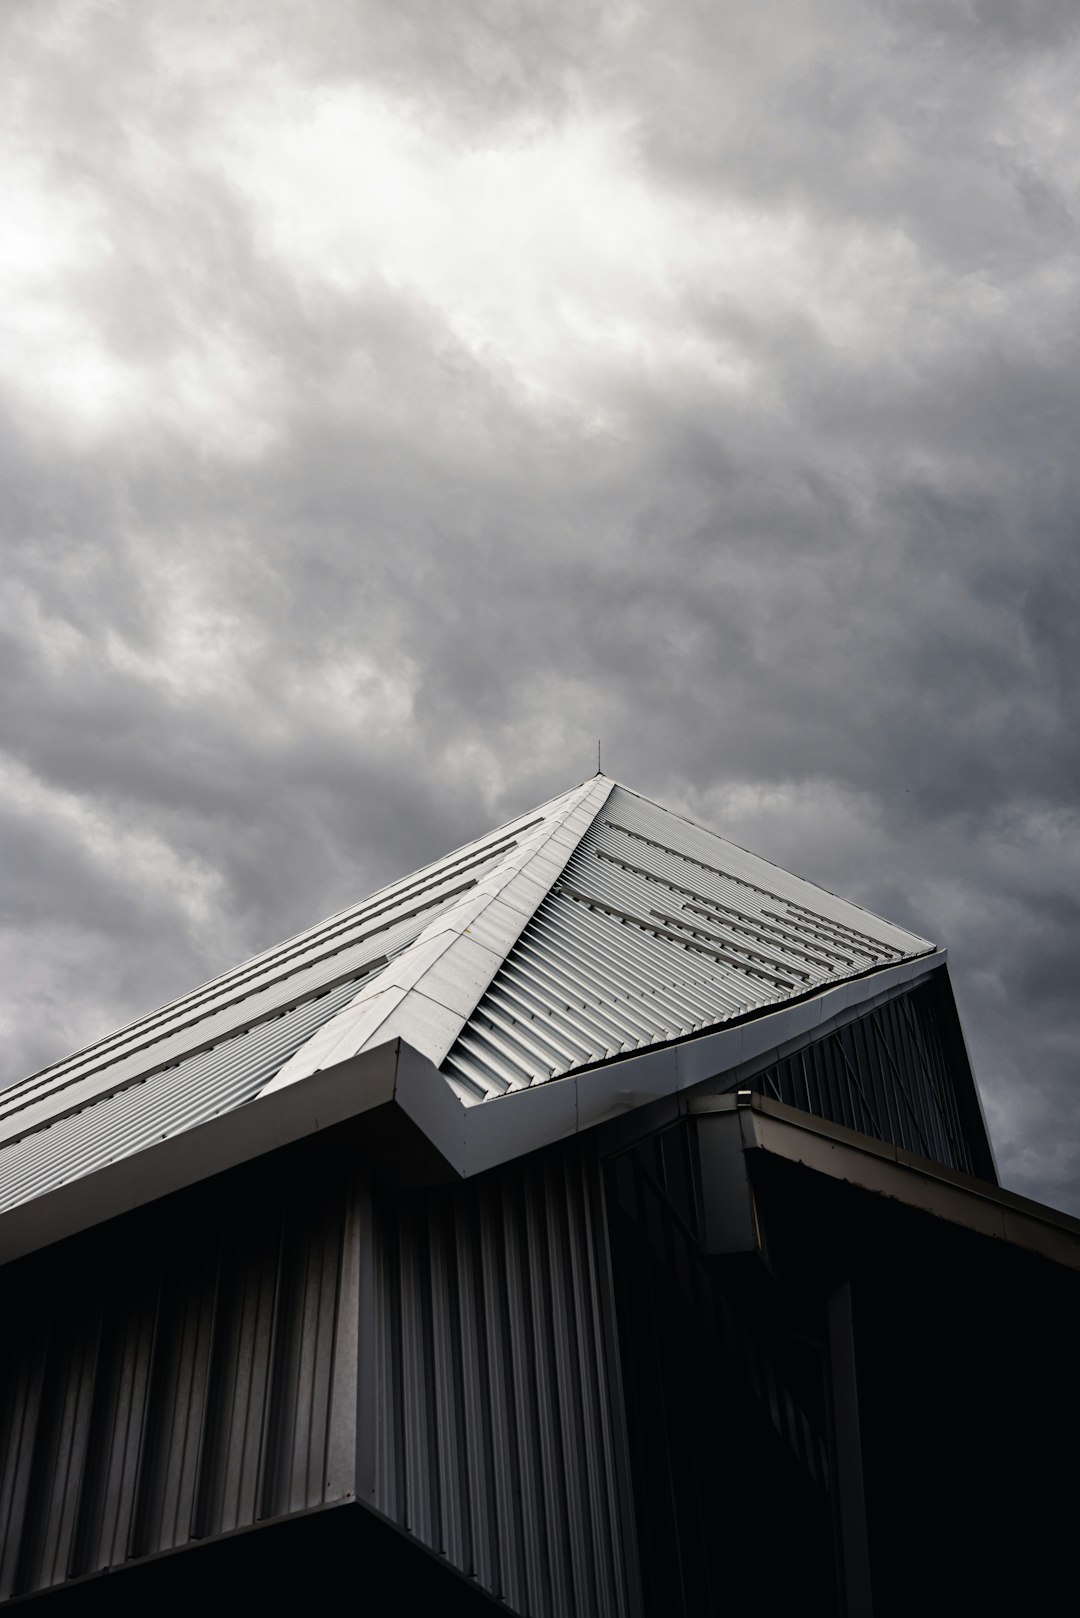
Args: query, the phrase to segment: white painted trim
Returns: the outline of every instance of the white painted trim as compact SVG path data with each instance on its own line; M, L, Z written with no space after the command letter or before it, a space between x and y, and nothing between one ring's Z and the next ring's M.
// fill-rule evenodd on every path
M288 1061L260 1093L265 1096L399 1037L439 1067L474 1011L475 1007L609 796L614 783L600 775L566 794L534 829L453 906L439 914L408 948L359 991L354 1001L327 1022Z

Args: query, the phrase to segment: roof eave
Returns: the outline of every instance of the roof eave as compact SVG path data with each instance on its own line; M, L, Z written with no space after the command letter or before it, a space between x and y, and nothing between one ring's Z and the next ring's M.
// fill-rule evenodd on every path
M992 1238L1075 1271L1080 1269L1080 1220L1076 1218L883 1141L876 1140L762 1095L694 1096L689 1107L696 1119L701 1152L706 1247L709 1252L728 1253L759 1246L761 1237L754 1220L750 1181L736 1172L739 1157L761 1155L793 1165L973 1233ZM741 1214L738 1205L740 1190L746 1207Z
M944 967L944 952L935 952L829 988L810 999L778 1008L734 1027L718 1027L696 1037L618 1058L586 1071L468 1107L456 1097L433 1062L400 1036L347 1059L37 1197L0 1215L0 1263L4 1263L281 1148L355 1121L358 1144L377 1144L380 1167L403 1184L472 1176L584 1130L694 1089L728 1086L753 1065L773 1059L785 1046L825 1032L856 1009L901 991Z

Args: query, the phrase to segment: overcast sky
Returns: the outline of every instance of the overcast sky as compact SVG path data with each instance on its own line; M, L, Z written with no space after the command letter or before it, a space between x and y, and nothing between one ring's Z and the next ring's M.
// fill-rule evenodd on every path
M153 0L6 0L0 13L0 463L2 483L0 824L4 1082L17 1078L592 773L598 735L608 774L946 946L1005 1184L1080 1214L1078 667L1080 476L1080 43L1075 0L659 0L654 4L493 0L261 0L212 6Z

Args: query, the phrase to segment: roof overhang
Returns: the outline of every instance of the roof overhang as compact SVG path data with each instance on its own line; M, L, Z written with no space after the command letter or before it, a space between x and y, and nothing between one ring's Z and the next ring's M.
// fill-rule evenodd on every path
M748 1093L691 1097L688 1111L695 1117L701 1163L706 1245L712 1253L763 1251L766 1242L754 1188L753 1159L769 1160L778 1165L798 1165L820 1179L836 1182L912 1213L928 1215L955 1228L988 1237L1072 1270L1080 1270L1080 1221L1031 1200L767 1098Z
M469 1107L451 1092L432 1061L399 1038L353 1056L72 1181L0 1215L0 1264L295 1143L348 1128L348 1141L399 1184L420 1184L471 1176L575 1134L644 1109L651 1128L657 1108L674 1116L686 1111L689 1092L727 1085L789 1046L828 1031L848 1017L914 985L945 966L942 951L833 986L816 995L743 1022L604 1063L544 1084Z

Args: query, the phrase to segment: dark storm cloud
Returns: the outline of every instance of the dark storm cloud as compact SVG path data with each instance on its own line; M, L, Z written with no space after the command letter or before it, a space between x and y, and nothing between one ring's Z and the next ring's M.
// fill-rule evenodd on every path
M590 773L598 734L612 774L947 946L1007 1184L1080 1209L1076 890L1078 525L1075 30L1071 7L837 4L814 6L453 6L437 30L419 5L233 6L217 19L170 6L16 5L5 23L13 89L5 132L18 252L5 314L14 359L0 362L4 534L3 945L9 1000L4 1078L13 1078Z

